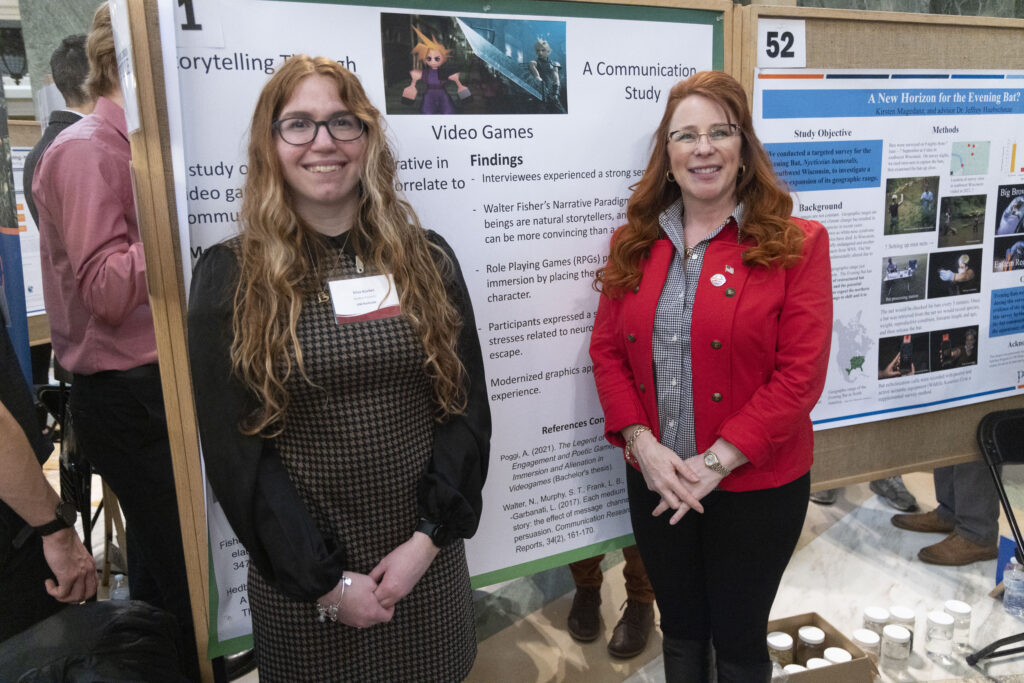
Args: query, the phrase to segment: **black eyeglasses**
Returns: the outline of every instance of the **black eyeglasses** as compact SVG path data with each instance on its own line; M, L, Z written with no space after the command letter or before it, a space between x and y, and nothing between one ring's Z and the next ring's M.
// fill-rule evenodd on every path
M326 121L318 121L305 117L290 117L274 121L272 125L286 143L293 145L303 145L311 143L316 137L322 125L334 140L343 142L355 140L362 136L365 126L362 120L351 114L338 115Z

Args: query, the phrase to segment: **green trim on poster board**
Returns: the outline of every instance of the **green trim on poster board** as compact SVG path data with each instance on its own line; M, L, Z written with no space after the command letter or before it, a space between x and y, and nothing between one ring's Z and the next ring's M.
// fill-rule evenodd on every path
M208 544L210 612L208 639L208 658L212 659L216 657L234 654L254 648L254 643L252 633L220 642L217 631L217 626L219 611L219 591L216 582L212 552L212 547Z
M254 643L253 636L250 634L219 642L211 640L208 646L208 658L212 659L216 657L237 654L254 648Z
M635 544L632 533L619 537L607 540L577 549L556 554L532 561L471 577L471 587L474 589L533 574L556 567L563 566L567 564Z
M520 0L494 0L487 2L467 0L406 0L388 3L388 9L405 9L451 12L469 12L486 14L525 15L551 17L614 19L657 21L710 25L712 29L712 70L722 70L724 66L724 41L723 12L714 10L574 2L553 2L542 0L527 3ZM280 0L286 2L312 4L380 7L380 1L364 0Z

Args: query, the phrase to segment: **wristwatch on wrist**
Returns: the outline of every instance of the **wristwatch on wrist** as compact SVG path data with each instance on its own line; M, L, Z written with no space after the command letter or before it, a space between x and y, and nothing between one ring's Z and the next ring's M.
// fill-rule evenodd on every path
M55 511L55 519L43 525L33 527L36 532L42 537L47 536L60 530L73 527L77 519L77 510L72 502L60 500L57 505Z
M709 449L703 455L704 464L710 469L720 474L724 477L729 475L731 471L720 463L719 459L716 453Z
M436 547L441 547L442 543L441 542L442 526L425 518L421 518L415 531L418 531L427 535Z

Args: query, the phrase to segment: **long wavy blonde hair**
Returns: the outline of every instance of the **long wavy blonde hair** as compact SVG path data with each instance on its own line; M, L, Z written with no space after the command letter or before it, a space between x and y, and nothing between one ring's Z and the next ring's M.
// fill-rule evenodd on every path
M316 74L337 82L339 97L364 124L367 143L360 175L358 208L350 239L358 255L378 272L392 272L399 291L402 313L411 324L426 352L424 370L431 381L440 419L466 410L465 370L455 350L462 320L446 293L444 279L452 274L452 263L440 248L430 243L412 207L399 195L395 155L388 144L379 111L370 102L356 76L329 58L300 55L290 57L261 90L252 120L248 153L248 170L241 213L240 276L235 295L231 357L235 372L262 403L242 421L244 433L274 436L282 431L289 399L285 384L295 371L306 378L302 350L295 331L305 296L318 289L316 263L325 260L325 241L295 212L291 192L284 181L272 124L303 79Z

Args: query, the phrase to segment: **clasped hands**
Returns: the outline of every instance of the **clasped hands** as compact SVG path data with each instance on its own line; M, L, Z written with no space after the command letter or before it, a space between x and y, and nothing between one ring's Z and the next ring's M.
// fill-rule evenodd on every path
M439 550L427 535L420 532L414 532L413 536L386 555L368 574L346 571L344 575L352 581L345 589L343 599L341 582L330 592L320 597L318 602L326 606L339 604L336 619L349 626L363 628L391 621L396 603L409 594L426 571Z
M651 514L656 517L671 509L675 511L668 523L675 526L690 509L702 514L704 509L700 501L709 493L717 487L723 476L704 465L703 459L699 456L683 460L675 452L661 444L648 430L638 436L633 447L648 489L660 495L661 499ZM733 446L720 438L712 448L727 468L732 469L746 462L746 458Z

